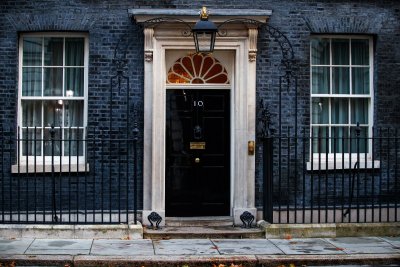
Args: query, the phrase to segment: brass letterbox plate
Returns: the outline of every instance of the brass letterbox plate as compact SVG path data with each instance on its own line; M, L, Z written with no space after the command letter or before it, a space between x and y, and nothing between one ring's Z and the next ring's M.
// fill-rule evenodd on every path
M206 143L204 142L190 142L190 149L193 150L204 150L206 145Z

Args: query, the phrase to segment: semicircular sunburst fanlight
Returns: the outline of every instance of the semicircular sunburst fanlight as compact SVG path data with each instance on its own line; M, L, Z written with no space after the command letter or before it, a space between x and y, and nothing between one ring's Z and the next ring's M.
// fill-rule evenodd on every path
M169 69L167 77L167 83L170 84L229 84L228 74L226 70L218 60L209 55L197 54L193 54L181 58L176 61L173 66Z

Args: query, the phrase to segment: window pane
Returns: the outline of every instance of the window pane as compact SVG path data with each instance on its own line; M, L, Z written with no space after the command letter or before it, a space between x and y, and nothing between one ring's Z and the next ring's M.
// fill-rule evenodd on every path
M348 122L349 109L348 104L348 99L335 98L331 99L332 103L331 117L332 115L331 122L333 124L347 124Z
M312 135L313 153L326 153L327 151L327 139L328 127L312 127L313 130Z
M61 154L61 129L57 127L58 128L54 128L55 133L53 141L52 142L50 131L52 129L48 129L48 128L44 130L44 152L45 156L52 156L52 155L56 156L60 156ZM54 150L54 155L53 152L53 148Z
M84 86L84 69L82 68L66 68L65 71L65 93L67 91L74 96L83 96ZM65 96L69 96L66 93L65 94Z
M24 100L22 102L22 127L42 127L41 106L42 101Z
M328 124L329 122L329 98L312 98L312 123L315 124Z
M52 125L56 126L54 127L59 127L63 125L62 123L63 111L63 100L52 100L48 101L43 101L44 109L44 125L45 127L49 127Z
M335 94L349 94L350 92L350 85L349 72L349 68L347 67L334 67L332 71L332 88L332 93Z
M329 39L325 39L323 38L321 39L311 39L311 44L312 64L317 65L329 65Z
M35 129L37 130L31 128L27 128L22 130L22 136L20 136L20 137L22 141L22 156L40 156L42 155L41 150L42 143L41 134L41 129Z
M68 66L84 66L84 38L66 38L65 41L65 65Z
M369 67L359 67L355 68L352 68L352 82L353 94L369 94Z
M331 131L332 137L331 143L332 153L348 153L349 151L349 128L347 127L332 127Z
M23 67L22 72L22 96L41 96L42 86L42 68L40 67Z
M63 38L46 37L45 39L44 37L44 65L49 66L62 66L63 64Z
M64 130L64 155L67 156L83 156L84 147L83 136L83 129L73 129L69 128Z
M63 74L63 69L61 68L45 68L45 72L44 79L45 82L44 87L44 95L47 96L62 96L62 84L63 78L62 80Z
M332 57L333 65L349 65L349 40L347 39L332 39Z
M328 94L329 92L330 77L329 72L329 67L312 67L312 93L315 94Z
M23 66L41 66L42 64L42 38L40 37L24 37L23 40Z
M351 138L352 136L351 145L351 152L354 153L366 153L368 150L368 128L366 127L360 127L360 134L358 138L357 139L356 131L356 127L351 127ZM362 167L362 166L363 165L359 166Z
M352 65L369 65L369 40L365 40L353 39L351 42L352 47L351 52L352 50Z
M351 118L351 122L352 124L356 124L358 122L361 124L368 124L368 99L351 99L351 114L352 112Z
M72 127L82 127L83 125L84 102L82 101L64 101L65 107L65 119L64 126L67 127L71 126Z

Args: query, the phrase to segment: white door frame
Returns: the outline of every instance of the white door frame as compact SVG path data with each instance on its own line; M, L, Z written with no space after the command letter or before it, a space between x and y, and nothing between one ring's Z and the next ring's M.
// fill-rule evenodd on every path
M241 224L240 215L246 210L256 217L255 198L255 160L254 155L248 155L248 141L255 141L256 101L256 63L255 59L258 29L254 28L248 28L241 25L229 29L229 33L224 37L216 38L215 51L231 51L233 66L224 66L229 70L233 71L231 83L231 191L231 215L234 219L234 224ZM144 32L145 36L144 89L144 151L143 204L143 224L149 225L147 217L151 212L157 212L162 218L160 226L165 225L165 149L166 75L168 70L166 64L166 51L175 50L194 51L193 37L182 37L180 28L162 27L155 28L145 28Z

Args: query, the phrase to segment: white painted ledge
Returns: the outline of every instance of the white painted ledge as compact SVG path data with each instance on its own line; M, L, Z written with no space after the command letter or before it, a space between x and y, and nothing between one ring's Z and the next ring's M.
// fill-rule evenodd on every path
M40 174L41 173L52 173L52 168L51 164L45 164L39 163L35 165L33 164L24 165L26 164L20 165L16 164L11 166L11 173L16 174L36 173ZM54 172L70 173L85 172L89 172L89 166L88 162L87 164L81 163L83 164L54 164Z
M335 162L330 160L329 159L327 163L326 160L321 159L321 161L317 160L312 163L311 162L307 162L307 171L331 170L343 170L354 169L354 166L356 162L356 160L351 162L347 161L338 160ZM360 160L360 162L359 167L355 167L360 169L360 170L367 169L379 169L380 167L380 161L376 160L374 161L370 160L364 161L366 160Z

